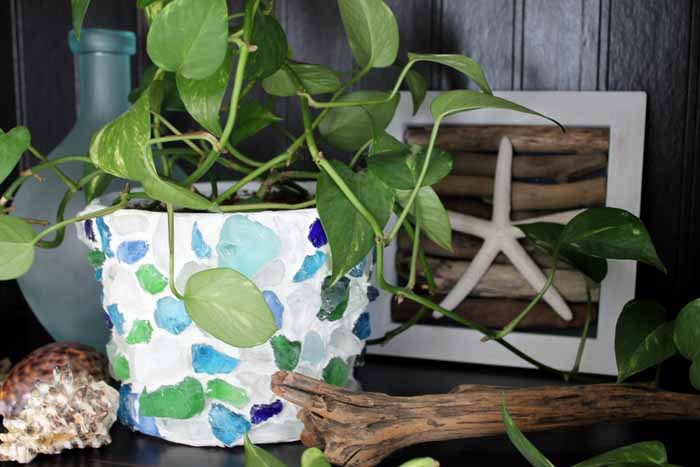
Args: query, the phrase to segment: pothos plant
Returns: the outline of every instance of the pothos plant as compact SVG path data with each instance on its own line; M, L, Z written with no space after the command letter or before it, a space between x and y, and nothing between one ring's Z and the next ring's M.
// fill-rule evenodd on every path
M59 247L67 226L126 208L136 200L167 210L170 242L170 286L172 294L183 301L190 316L202 328L228 344L245 348L265 343L275 332L274 320L259 289L243 275L231 269L212 269L192 275L184 290L178 290L173 275L173 221L175 209L224 213L316 207L330 244L332 267L331 286L375 249L377 284L398 298L415 301L423 307L415 318L386 336L387 340L406 329L431 310L485 335L540 369L575 378L586 335L582 339L577 360L572 371L550 368L527 355L504 339L535 306L551 285L559 258L579 267L593 282L600 282L607 272L607 259L638 260L665 271L642 221L626 211L612 208L589 209L565 225L539 223L521 226L527 237L554 257L548 282L531 303L504 330L492 331L467 320L414 290L417 265L423 267L432 295L434 283L419 240L426 236L446 248L451 248L451 229L447 214L432 186L452 170L453 156L435 147L443 119L457 113L488 108L505 109L549 118L493 94L480 64L463 55L415 54L399 57L399 31L393 12L382 0L337 0L338 7L355 63L351 70L335 71L323 65L297 61L275 16L274 0L247 0L235 11L229 11L226 0L136 0L150 24L146 48L153 65L134 94L133 107L93 135L89 153L48 160L32 146L29 130L20 126L0 135L0 182L9 176L26 150L40 162L11 183L0 200L0 280L19 278L32 266L36 248ZM454 69L470 79L480 90L454 90L441 93L429 106L435 122L427 146L406 145L385 133L397 107L401 85L408 85L416 111L426 97L427 82L413 67L422 61ZM23 182L49 169L66 183L67 192L59 204L55 222L37 233L32 220L12 216L11 200ZM242 153L239 144L268 126L282 127L272 109L275 99L298 99L304 128L300 135L284 129L290 145L278 155L262 160ZM383 250L403 228L413 240L410 279L405 287L386 282L383 273ZM82 191L88 202L103 194L113 177L125 179L125 188L110 207L69 219L63 217L68 200ZM353 90L372 69L400 68L395 85L389 90ZM195 131L182 131L167 117L170 109L186 111L201 128ZM78 36L90 0L72 0L74 28ZM213 169L218 165L237 181L219 194ZM319 147L319 142L353 154L349 164L327 156ZM283 187L309 196L294 203L280 202L273 193ZM61 170L62 163L84 162L84 177L74 181ZM293 170L292 163L308 157L315 163L316 171ZM254 181L261 182L254 196L241 201L239 191ZM312 197L297 183L301 180L317 180L316 194ZM202 195L195 184L206 177L212 184L211 196ZM251 98L255 88L270 96L263 104ZM185 176L174 177L176 164ZM397 222L387 226L393 212ZM697 355L688 351L698 368Z

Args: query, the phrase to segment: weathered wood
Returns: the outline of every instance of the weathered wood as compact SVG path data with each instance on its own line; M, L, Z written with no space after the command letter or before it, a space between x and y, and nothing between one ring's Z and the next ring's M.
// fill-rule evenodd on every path
M561 183L575 180L592 173L605 169L607 165L607 156L603 153L593 153L589 154L565 155L550 155L522 156L516 155L513 160L512 174L514 178L527 179L541 178L554 180ZM453 168L451 175L465 175L487 177L493 177L495 173L496 161L496 153L467 153L456 153Z
M510 138L516 153L541 153L545 154L560 153L585 153L607 152L609 144L609 128L567 128L567 132L563 133L557 126L493 126L461 125L441 128L436 141L438 147L450 151L475 152L497 152L500 140L504 137ZM409 128L404 136L407 142L418 144L427 144L432 127L422 128Z
M407 397L394 397L379 393L351 392L296 373L279 372L272 376L272 392L300 407L299 418L305 425L301 437L303 444L321 448L331 463L342 466L374 466L397 449L423 442L491 436L505 432L500 408L504 400L514 421L523 432L531 432L604 423L700 418L700 396L694 395L655 391L633 386L608 384L576 386L513 388L473 385L458 386L452 393Z
M467 214L484 219L491 219L493 211L492 205L489 204L491 200L482 201L474 198L456 197L448 197L444 196L440 199L446 209L460 213ZM546 215L555 214L562 210L521 210L517 211L512 211L510 216L512 220L523 220Z
M537 293L525 279L513 266L504 264L493 264L487 271L471 293L470 297L498 297L520 299L532 299ZM469 265L468 261L453 260L441 258L428 257L427 260L434 277L438 293L448 293L462 276ZM577 270L557 270L554 279L554 286L568 303L583 303L587 301L585 276ZM410 257L406 256L397 258L397 267L399 275L404 279L408 277ZM591 295L594 302L598 302L598 293L595 289ZM417 271L418 277L425 278L421 267ZM549 275L550 269L543 269L544 274Z
M559 210L591 206L601 206L605 204L606 184L605 176L576 182L558 184L539 184L519 182L512 182L512 208L516 210L529 210L544 209ZM494 178L482 177L449 175L433 186L439 196L460 196L475 197L484 199L493 197Z
M511 299L467 298L453 311L463 318L491 329L501 329L511 322L528 305L528 301L509 300ZM562 319L546 302L540 302L532 310L517 326L515 330L534 330L547 331L577 329L583 328L587 315L587 304L569 304L574 318L569 321ZM400 304L393 302L391 312L392 320L396 322L404 322L410 320L419 310L421 306L414 302L406 300ZM450 320L436 319L429 313L420 323L425 324L438 324L442 325L454 323ZM597 318L598 306L594 303L591 308L593 320ZM437 296L432 299L438 302L445 296Z

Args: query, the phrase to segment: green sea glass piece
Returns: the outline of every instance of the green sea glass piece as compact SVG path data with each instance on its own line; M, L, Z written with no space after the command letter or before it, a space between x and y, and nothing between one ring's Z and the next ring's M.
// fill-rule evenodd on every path
M296 367L298 363L301 351L301 342L288 340L284 335L278 335L273 337L270 341L273 348L275 363L280 370L293 371Z
M197 415L203 411L205 406L205 396L203 388L199 381L191 377L186 377L183 381L175 385L167 386L163 386L152 392L143 391L139 399L139 413L143 416L149 416L178 419L188 419Z
M149 264L140 267L136 273L139 283L144 290L154 295L162 292L168 286L168 279L160 273L154 265Z
M339 357L332 358L323 371L323 378L326 383L337 386L343 387L347 381L349 374L349 369L347 364Z
M112 365L113 372L115 377L120 381L127 381L130 377L130 370L128 361L123 355L119 355L113 360Z
M127 343L131 345L137 344L141 344L150 342L153 330L151 325L149 321L143 320L136 320L133 324L131 330L128 335L126 339Z
M250 401L247 392L243 389L230 384L223 380L218 378L208 382L207 387L206 396L209 398L216 399L232 405L237 408L243 408Z
M88 253L88 261L91 266L95 268L101 267L104 263L106 259L105 254L100 250L93 250Z

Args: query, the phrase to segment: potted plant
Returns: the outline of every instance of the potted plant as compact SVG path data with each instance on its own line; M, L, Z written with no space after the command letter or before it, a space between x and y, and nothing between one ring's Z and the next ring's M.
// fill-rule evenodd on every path
M296 370L338 385L349 383L353 361L369 334L369 316L363 311L379 292L370 282L370 274L378 288L472 327L539 367L552 371L503 340L532 306L500 333L478 327L414 291L412 281L404 288L384 281L382 249L404 228L414 241L412 272L423 259L419 239L424 235L449 249L452 235L446 212L431 186L450 172L453 156L434 147L442 119L455 113L491 107L541 115L493 94L480 65L468 57L456 55L412 54L398 58L399 33L395 17L383 0L337 0L356 66L346 78L323 65L295 62L270 0L248 0L241 11L229 12L226 0L138 0L150 24L146 48L154 65L135 94L132 108L94 134L89 153L39 163L9 186L0 202L0 280L18 278L31 266L35 248L59 244L67 227L77 223L80 238L90 247L88 257L104 287L103 304L114 335L108 348L113 376L123 381L120 420L142 432L191 445L238 445L247 431L256 443L297 439L300 431L295 408L274 398L269 389L270 375L278 369ZM631 214L616 209L595 209L580 215L565 227L550 225L524 229L537 244L597 277L607 258L636 259L663 268L643 224ZM470 78L480 89L443 92L431 105L435 126L427 146L407 146L384 133L397 106L401 84L408 85L417 110L426 96L426 81L412 67L422 61L453 68ZM79 216L64 220L60 203L55 222L37 233L31 220L11 216L11 201L17 189L33 175L50 170L66 181L67 199L82 190L92 204ZM265 161L246 156L237 148L240 142L279 120L269 108L250 98L255 86L273 97L299 100L305 132L291 136L289 148ZM31 145L29 130L19 126L0 136L0 180L6 179L26 150L43 158ZM402 70L392 91L350 91L371 69L397 66ZM170 107L183 107L201 129L182 132L164 113ZM73 181L60 170L62 162L84 162L85 176ZM328 157L319 147L319 141L353 155L349 163ZM220 185L212 175L215 165L229 170L238 181ZM115 196L103 193L114 176L125 180L124 190ZM73 1L75 27L79 28L89 1ZM315 163L317 171L297 171L289 166L305 156ZM181 180L171 176L176 163L187 172ZM387 226L393 212L397 222Z

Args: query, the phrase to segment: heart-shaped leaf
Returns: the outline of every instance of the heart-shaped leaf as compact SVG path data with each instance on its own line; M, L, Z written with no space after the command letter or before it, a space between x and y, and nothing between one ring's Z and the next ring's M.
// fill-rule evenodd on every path
M286 34L276 19L272 16L258 13L256 17L252 38L252 44L258 48L249 57L245 74L246 80L257 80L264 79L272 75L280 69L285 62L287 58L288 47Z
M480 92L468 90L457 90L445 92L438 96L431 104L431 112L436 123L449 115L462 112L481 109L498 109L511 110L541 117L549 120L563 128L558 122L544 115L508 100Z
M268 94L280 97L288 97L297 95L298 88L292 75L302 83L305 92L311 95L315 95L335 92L340 88L341 84L340 80L337 74L329 68L319 65L290 62L286 66L281 68L275 73L264 80L262 84L264 89Z
M287 467L286 464L276 457L263 449L253 444L250 440L247 433L244 439L245 467Z
M0 184L10 175L17 165L25 151L30 147L31 137L29 130L22 126L18 126L5 133L0 130Z
M0 281L9 280L18 278L27 272L31 267L33 263L35 255L33 240L37 234L31 225L18 218L5 215L0 215Z
M122 178L140 181L150 176L154 171L150 150L148 143L150 136L150 106L148 94L143 94L129 110L101 129L93 136L89 151L90 157L94 164L109 174Z
M604 207L589 209L574 217L566 226L562 234L562 243L585 254L601 258L635 260L654 266L662 272L666 272L665 267L658 256L649 234L643 223L632 214L622 209Z
M600 284L607 274L607 260L591 256L580 252L567 245L562 245L559 249L558 256L576 268L595 282ZM548 254L552 255L564 229L564 225L555 223L539 222L540 223L522 224L516 225L526 236L530 240L539 248Z
M392 120L399 101L398 95L387 102L373 105L362 105L346 107L332 108L321 122L318 129L328 143L341 150L355 150L359 148L372 138L376 134L384 130ZM380 101L387 98L390 94L379 91L358 91L341 97L338 102L369 102Z
M399 35L398 24L392 10L381 0L338 0L342 20L354 58L361 67L371 67L382 68L390 66L395 62L397 56L399 44Z
M191 276L187 283L184 300L187 311L192 320L201 328L215 337L232 346L243 348L258 346L266 342L277 330L274 317L261 291L248 279L242 274L232 269L209 269L197 273Z
M401 190L412 190L416 185L427 156L427 146L412 145L408 150L395 153L386 153L368 158L368 167L374 174L390 187ZM422 186L431 186L449 174L453 168L454 157L450 153L434 147Z
M321 450L317 448L309 448L304 451L301 460L301 467L331 467L331 464L330 464Z
M507 436L520 453L524 456L533 467L553 467L555 466L529 441L515 424L507 410L505 400L502 405L502 416L504 423Z
M409 60L414 63L423 61L437 63L454 69L462 73L476 83L482 91L488 94L492 94L492 91L486 79L482 68L480 64L469 57L463 55L447 54L422 54L408 53Z
M381 131L374 135L371 146L370 155L372 157L379 155L397 153L406 152L410 151L410 146L401 142L389 134L384 131Z
M142 181L144 192L149 196L159 201L194 210L205 211L212 209L213 205L212 201L177 184L162 179L156 176L151 176Z
M421 73L411 69L406 76L406 82L412 97L413 105L413 111L414 115L417 113L425 99L427 94L427 82Z
M176 77L177 88L183 103L189 113L201 126L211 133L220 136L222 132L220 121L220 115L221 105L228 86L232 65L231 54L227 52L226 57L217 71L206 78L197 80L187 78L180 74Z
M274 114L269 110L254 100L248 100L241 104L238 113L237 123L230 139L231 144L235 146L242 141L252 136L272 124L281 120L281 118Z
M419 190L414 203L412 211L414 218L420 218L421 231L428 237L443 248L452 251L452 230L448 215L440 199L433 189L428 186L424 186ZM411 194L411 190L396 190L396 200L403 206L405 206Z
M72 18L73 29L74 29L77 39L80 40L81 31L83 22L88 8L90 4L90 0L71 0Z
M334 283L369 254L374 246L374 234L370 225L355 208L326 172L322 172L318 182L317 195L317 207L321 221L329 241L332 255L332 283ZM335 160L330 160L329 163L357 197L383 227L389 219L393 205L394 197L392 191L369 171L355 173L344 164Z
M683 357L689 360L697 360L700 356L700 299L691 302L684 306L675 320L674 335L674 339L676 346Z
M176 72L189 79L202 79L214 74L225 58L228 46L228 10L226 0L176 0L165 6L154 19L147 36L147 49L149 57L158 67L167 71Z
M631 376L661 363L675 354L676 350L673 340L673 323L666 322L667 318L666 310L658 303L648 301L636 300L626 304L617 322L615 336L615 349L618 371L618 382L622 382Z
M650 441L637 443L607 452L575 465L574 467L605 467L622 464L631 466L634 465L642 465L646 466L657 465L665 465L667 462L667 457L666 450L663 444L657 441Z

